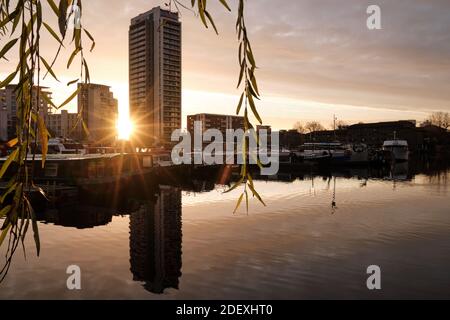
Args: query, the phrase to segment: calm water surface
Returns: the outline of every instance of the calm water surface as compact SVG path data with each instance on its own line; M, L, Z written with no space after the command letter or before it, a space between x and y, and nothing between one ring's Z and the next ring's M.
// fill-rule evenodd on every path
M292 299L317 298L450 298L450 171L427 174L422 173L408 174L406 170L373 178L365 169L312 177L307 174L294 177L288 174L255 183L268 205L264 207L252 200L248 216L242 209L236 216L232 214L239 192L223 194L224 187L216 185L213 190L201 192L186 191L182 188L162 185L143 201L130 198L129 212L116 211L93 205L47 211L42 214L40 226L41 242L41 257L36 258L31 236L28 242L27 261L19 250L7 278L0 286L0 299L41 298L72 299L135 299ZM382 274L382 290L374 292L366 288L366 270L369 265L380 265ZM66 287L68 265L79 265L82 272L82 291L69 291Z

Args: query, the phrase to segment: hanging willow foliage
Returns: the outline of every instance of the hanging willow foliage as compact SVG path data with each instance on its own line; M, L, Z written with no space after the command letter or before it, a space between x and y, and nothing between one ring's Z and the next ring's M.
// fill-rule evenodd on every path
M40 106L42 101L46 101L51 107L58 109L64 106L77 96L79 88L74 91L63 104L57 107L43 91L39 82L48 74L58 80L56 75L52 68L58 57L64 42L66 40L70 23L74 22L72 37L73 52L67 64L68 69L76 57L80 57L80 79L85 83L89 83L89 69L83 54L82 31L86 34L94 47L93 37L79 23L82 13L81 0L60 0L58 7L53 0L19 0L15 1L0 0L0 35L2 39L10 39L0 51L0 58L8 61L7 55L16 55L19 59L17 65L13 70L0 84L0 89L4 88L17 78L17 83L14 87L16 98L17 114L16 137L7 144L13 150L0 169L0 179L4 178L5 174L8 170L12 172L11 176L0 199L1 205L0 218L4 219L1 229L0 238L0 245L7 241L6 261L0 272L0 282L4 279L10 267L14 254L21 242L25 254L24 240L30 225L33 232L38 256L40 251L40 244L37 220L29 199L29 195L32 190L39 190L45 197L45 192L34 184L34 164L37 143L41 144L42 154L42 166L44 166L47 153L49 136ZM47 35L58 41L59 49L50 64L40 53L40 38ZM48 5L57 17L59 33L55 31L43 18L43 5ZM42 68L46 70L43 78L42 76ZM78 80L69 84L75 84Z
M238 0L238 10L236 24L236 31L239 43L238 52L240 70L239 74L237 87L243 89L236 109L236 115L243 113L244 119L244 130L246 133L251 131L254 132L255 128L249 117L249 113L251 112L259 124L263 124L262 119L257 110L255 99L260 101L260 95L257 83L256 74L257 67L255 58L248 35L245 20L245 0ZM249 137L245 137L242 143L243 164L241 166L240 179L230 188L225 192L227 193L232 191L244 184L244 189L237 202L234 213L238 210L245 197L246 209L248 213L249 189L253 197L257 198L264 206L266 205L261 197L256 190L253 181L251 174L248 169L247 155L249 150ZM172 0L167 4L171 7L174 5L179 12L181 7L197 13L203 25L207 28L211 25L216 33L218 34L217 28L211 15L207 9L208 0L190 0L191 9L179 0ZM218 0L228 11L232 11L226 0ZM259 167L263 167L257 155L256 163ZM255 139L259 146L259 139L256 134Z

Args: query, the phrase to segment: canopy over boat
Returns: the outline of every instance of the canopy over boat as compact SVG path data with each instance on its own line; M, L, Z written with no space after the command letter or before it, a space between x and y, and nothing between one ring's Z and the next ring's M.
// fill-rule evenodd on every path
M405 140L388 140L383 143L383 147L408 147L408 142Z

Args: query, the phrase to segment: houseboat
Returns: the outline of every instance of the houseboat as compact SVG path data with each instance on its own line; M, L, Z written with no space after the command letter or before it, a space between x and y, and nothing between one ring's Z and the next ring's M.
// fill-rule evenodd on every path
M383 150L386 151L390 152L392 155L392 159L399 162L406 161L410 160L409 159L409 149L408 142L405 140L388 140L383 142Z
M349 164L366 163L370 161L369 148L364 144L356 144L348 145L337 142L331 143L307 143L302 146L300 150L294 152L294 154L297 159L301 159L306 162L319 162L321 163L326 162L332 164Z
M123 154L116 153L112 154L49 154L46 156L45 165L42 166L42 154L30 155L27 157L29 172L33 169L34 182L40 183L48 181L53 181L67 185L82 185L110 183L126 178L141 177L149 173L158 165L155 161L154 155L146 154ZM18 163L12 162L5 173L3 178L8 179L17 169ZM0 159L0 167L6 161L7 156Z
M48 154L66 154L66 155L70 154L74 155L87 154L86 149L84 145L80 143L70 139L56 138L52 138L48 140Z

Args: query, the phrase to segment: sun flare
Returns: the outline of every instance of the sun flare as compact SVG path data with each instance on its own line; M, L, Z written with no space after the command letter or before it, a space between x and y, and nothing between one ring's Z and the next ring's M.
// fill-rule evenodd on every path
M133 125L131 119L128 117L119 117L118 123L117 124L118 136L119 140L129 140L133 131Z

